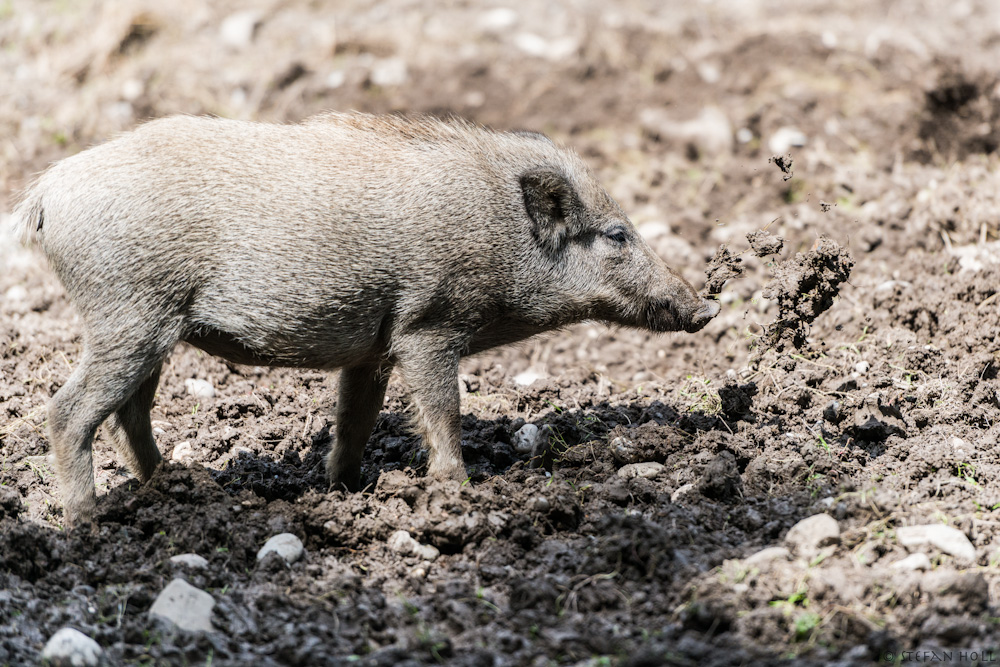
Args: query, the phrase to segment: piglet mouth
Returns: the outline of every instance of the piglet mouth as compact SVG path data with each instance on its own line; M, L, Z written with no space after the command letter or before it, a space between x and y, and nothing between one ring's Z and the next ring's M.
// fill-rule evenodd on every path
M684 328L686 332L693 333L700 330L720 312L721 306L718 301L706 299L702 299L701 305L691 316L688 325Z

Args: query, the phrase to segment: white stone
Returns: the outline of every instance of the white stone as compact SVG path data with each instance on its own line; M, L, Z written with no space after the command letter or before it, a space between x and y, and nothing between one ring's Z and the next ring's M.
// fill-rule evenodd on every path
M941 524L930 524L932 525L906 526L896 528L896 537L900 544L907 548L929 544L943 552L964 560L972 562L976 560L976 550L965 534L955 528Z
M483 14L478 23L481 29L487 32L502 32L514 26L517 22L519 18L517 12L509 8L503 7L499 7L490 10Z
M711 85L717 83L721 78L721 70L715 63L703 62L696 65L696 70L700 78L706 83Z
M425 561L434 561L441 555L438 549L432 545L422 544L418 544L412 554Z
M213 632L211 617L215 602L212 596L180 579L174 579L158 596L149 611L150 617L164 621L171 627L190 632Z
M408 555L412 553L414 548L420 544L412 537L408 531L402 530L398 530L391 534L386 543L390 549L404 555Z
M932 566L929 557L923 553L914 553L907 557L895 562L890 565L891 568L904 571L929 570Z
M142 81L138 79L132 78L125 81L122 85L121 94L124 99L131 102L136 100L144 91L144 85Z
M346 73L342 70L334 70L328 74L324 82L327 88L334 89L341 87L346 81Z
M438 549L431 545L424 545L415 540L408 531L402 530L398 530L388 538L387 543L390 549L404 556L413 555L424 560L431 561L435 560L439 557L440 553Z
M657 476L665 470L665 465L655 462L642 462L640 463L633 463L622 466L618 471L617 475L625 479L638 478L652 478Z
M64 627L55 633L46 643L41 655L42 659L53 667L96 667L102 663L104 656L101 646L94 640L85 634L71 627Z
M536 425L528 423L522 426L514 435L514 448L520 454L530 454L533 450L538 437L539 429Z
M24 301L28 296L28 291L23 285L14 285L7 290L4 295L6 299L13 301Z
M578 48L578 43L573 37L563 37L552 40L548 40L534 33L526 32L520 32L514 36L513 41L516 47L530 56L546 58L551 61L559 61L571 56Z
M832 541L839 539L840 531L837 521L829 514L821 513L806 518L800 521L791 528L785 538L786 542L802 556L811 557L817 554L820 548Z
M277 554L289 564L295 562L303 555L304 549L302 542L298 537L290 533L283 533L270 537L257 553L257 560L261 561L269 554L273 552Z
M744 127L737 130L736 135L736 140L741 144L746 144L753 140L754 136L753 132L748 128Z
M184 566L193 569L205 569L208 565L208 561L203 557L197 554L191 553L175 555L169 559L171 563Z
M247 10L234 13L227 17L220 26L219 36L223 43L235 48L241 48L249 46L260 23L262 16L260 12L255 10Z
M544 496L540 495L533 498L530 502L530 509L541 512L547 512L551 507L551 502Z
M869 362L865 361L861 361L854 365L855 371L861 375L866 374L870 368Z
M530 369L514 376L514 382L521 386L529 386L537 380L546 376L532 369Z
M193 458L193 447L189 441L183 441L174 446L171 456L171 460L175 462L183 462Z
M215 397L216 393L212 384L206 380L190 378L185 381L185 387L188 394L198 398L211 398Z
M748 566L756 566L776 560L788 560L791 554L788 548L780 546L776 546L763 549L751 555L744 560L744 564Z
M387 58L376 61L371 68L370 79L373 84L382 87L389 87L398 86L406 82L408 78L408 69L405 61L400 58Z
M805 146L807 142L807 138L805 134L796 128L787 126L778 129L769 139L768 144L769 149L773 154L784 155L791 147L800 147Z

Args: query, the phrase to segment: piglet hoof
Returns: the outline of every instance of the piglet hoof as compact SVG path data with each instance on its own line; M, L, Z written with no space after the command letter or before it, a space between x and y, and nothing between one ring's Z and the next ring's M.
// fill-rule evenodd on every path
M353 493L360 491L361 487L360 476L360 471L353 474L345 473L328 475L329 484L328 491L334 491L338 490Z
M76 530L96 530L97 525L95 519L97 511L96 497L82 502L66 503L63 515L63 520L64 528Z
M428 476L437 481L444 482L455 482L459 484L464 484L471 478L465 468L464 464L459 464L445 467L431 468L428 472Z

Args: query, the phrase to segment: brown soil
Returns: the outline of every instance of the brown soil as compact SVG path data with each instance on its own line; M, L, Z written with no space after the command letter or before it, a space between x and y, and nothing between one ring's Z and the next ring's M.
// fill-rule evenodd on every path
M262 0L246 40L222 40L221 25L243 2L95 2L0 5L0 213L35 170L148 118L181 112L293 121L325 108L455 112L496 127L542 130L578 149L662 257L698 287L719 245L742 249L748 234L764 229L786 241L778 256L742 255L743 276L714 282L723 312L699 334L659 336L589 324L462 362L463 452L473 478L459 490L424 480L425 454L406 424L404 390L394 381L365 456L363 493L328 491L321 475L336 397L336 374L236 367L181 346L166 365L152 415L166 459L182 441L191 444L191 460L166 463L149 484L137 485L100 435L94 449L101 510L96 532L64 530L45 434L45 405L80 357L81 326L63 291L35 254L0 241L0 664L34 664L51 634L69 624L96 639L114 664L608 665L867 664L929 649L997 650L1000 544L1000 297L1000 182L996 132L997 3L926 0L918 13L891 0L846 0L831 8L765 0L736 3L533 3L510 13L463 3L326 4ZM155 597L175 575L213 595L216 632L202 636L164 633L146 615ZM910 552L896 537L897 527L935 523L957 527L976 547L973 564L929 546L930 571L891 567ZM746 558L783 542L798 520L824 511L837 520L841 534L814 557ZM306 555L291 566L255 555L268 536L287 530L303 538ZM401 528L442 553L433 563L390 550L386 539ZM515 435L526 422L540 427L548 440L540 467L516 447ZM204 571L178 570L168 558L193 551L209 559ZM211 381L218 397L198 400L184 390L191 377ZM805 135L803 148L770 145L782 127ZM635 462L662 464L658 475L623 476ZM767 158L788 153L796 166L789 180ZM642 117L669 118L651 131Z

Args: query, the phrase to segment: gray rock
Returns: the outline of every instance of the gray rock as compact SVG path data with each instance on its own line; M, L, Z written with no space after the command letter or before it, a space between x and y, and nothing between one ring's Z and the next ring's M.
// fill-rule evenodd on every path
M514 447L517 452L522 455L529 454L533 451L538 435L539 429L536 425L528 423L521 427L514 435Z
M621 436L617 436L610 441L609 445L614 459L621 464L633 463L636 457L636 453L634 443L629 439Z
M900 544L908 548L929 544L943 552L972 563L976 560L976 550L965 534L955 528L939 524L930 524L932 525L908 526L896 528L896 537Z
M840 535L839 525L833 517L824 513L820 513L809 517L800 521L791 528L785 538L786 542L800 555L806 558L810 558L818 554L821 548L837 542Z
M302 542L298 537L290 533L281 533L270 538L261 548L257 554L257 560L261 562L269 553L277 553L285 562L290 564L296 561L303 555L304 549Z
M208 561L203 557L197 554L191 553L176 555L170 558L171 563L187 567L191 569L205 569L208 565Z
M926 570L931 569L931 562L928 556L923 553L915 553L909 556L891 564L890 567L897 570L907 571Z
M149 611L150 617L161 621L174 628L189 632L210 632L214 630L211 619L215 601L211 595L189 584L181 579L174 579L158 596Z
M655 462L643 462L624 465L618 471L617 475L625 479L640 478L653 478L662 473L665 469L665 465Z
M71 627L64 627L55 633L46 643L41 656L43 660L53 667L97 667L105 662L105 657L101 646L87 635Z

